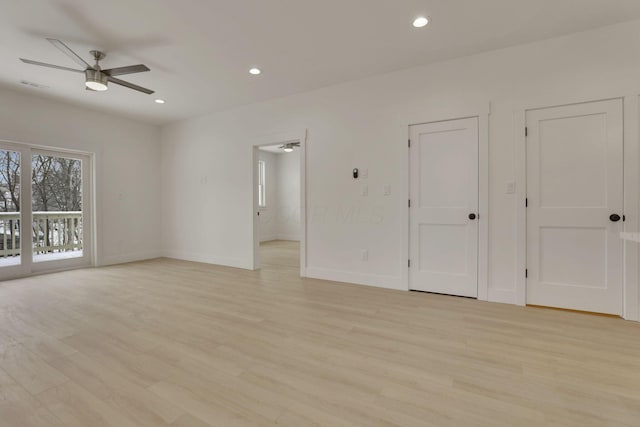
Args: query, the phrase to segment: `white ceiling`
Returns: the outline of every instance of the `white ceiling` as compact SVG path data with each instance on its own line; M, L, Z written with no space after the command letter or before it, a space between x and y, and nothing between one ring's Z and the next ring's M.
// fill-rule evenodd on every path
M86 107L125 114L139 120L160 124L196 115L315 89L337 83L451 58L548 38L640 18L640 0L262 0L2 0L0 19L0 84L37 94L73 102ZM102 64L105 68L144 63L153 71L121 78L157 90L157 96L167 100L166 105L155 105L154 97L112 85L107 93L93 93L84 90L82 75L21 64L19 57L73 67L74 63L46 41L46 36L61 39L88 60L88 51L98 47L109 54ZM413 18L421 14L429 14L433 23L419 31L411 26ZM43 90L19 84L22 79L49 87ZM265 72L256 78L246 72L255 64Z
M265 146L258 147L259 150L276 154L289 154L284 152L282 148L282 144L277 144L279 145Z

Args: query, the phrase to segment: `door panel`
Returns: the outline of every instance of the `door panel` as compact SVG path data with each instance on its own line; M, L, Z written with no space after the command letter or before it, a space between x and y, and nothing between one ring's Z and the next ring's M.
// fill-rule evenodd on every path
M577 208L598 207L603 208L607 206L607 121L606 112L573 117L548 118L539 121L539 170L545 172L540 174L540 206L546 208Z
M435 224L422 224L420 227L420 250L419 267L421 271L428 271L441 274L464 275L468 274L468 268L467 225Z
M571 286L579 286L595 288L603 288L606 281L606 228L553 227L540 227L540 282L558 285L565 284Z
M410 163L410 195L411 199L410 220L410 257L412 261L409 276L410 289L470 297L477 297L478 236L478 219L472 220L469 215L478 213L478 118L467 119L412 126L410 130L411 136Z
M22 155L19 151L0 146L0 268L5 269L9 267L21 266L22 262L21 248L23 239L21 205L22 198L21 189L21 159ZM28 246L28 238L26 241Z
M42 271L83 266L91 265L90 222L90 203L86 203L90 191L89 158L83 155L62 153L53 151L31 150L31 190L32 221L33 241L32 247L33 257L33 271Z
M419 155L419 164L428 166L420 168L420 196L417 201L420 208L468 208L469 190L469 176L464 172L473 168L473 153L469 152L469 144L465 137L466 128L441 131L434 133L420 134L425 140L418 139L418 144L415 148Z
M527 266L529 274L527 281L527 303L531 304L622 315L623 291L623 245L619 235L622 230L622 221L612 222L609 215L616 214L623 215L623 143L622 100L612 100L529 111L527 115L528 136L527 141L527 195L528 199L527 220Z

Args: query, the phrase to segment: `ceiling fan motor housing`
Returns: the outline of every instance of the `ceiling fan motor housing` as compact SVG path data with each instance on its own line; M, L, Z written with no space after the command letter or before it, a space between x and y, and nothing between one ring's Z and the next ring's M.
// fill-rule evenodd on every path
M107 89L108 80L108 76L99 70L89 69L85 70L86 80L86 86L90 89L99 91L103 91Z

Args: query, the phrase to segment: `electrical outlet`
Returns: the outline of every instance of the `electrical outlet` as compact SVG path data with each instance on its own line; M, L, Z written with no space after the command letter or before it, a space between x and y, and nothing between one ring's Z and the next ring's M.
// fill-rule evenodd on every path
M368 250L363 250L361 256L361 258L363 262L367 262L368 260Z
M390 184L386 184L383 189L383 193L385 196L389 196L391 193L391 186Z
M367 195L368 197L368 185L367 187L366 185L362 187L361 191L361 195L366 197Z

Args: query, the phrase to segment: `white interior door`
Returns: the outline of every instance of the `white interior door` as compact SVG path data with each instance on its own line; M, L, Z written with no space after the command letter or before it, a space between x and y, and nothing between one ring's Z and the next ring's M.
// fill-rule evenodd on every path
M623 307L623 244L619 235L623 227L623 100L604 101L529 111L527 115L527 195L528 199L527 218L527 304L622 315Z
M479 118L471 118L413 126L410 130L411 143L410 148L410 264L409 281L410 289L438 293L477 298L478 286L478 193L479 179L478 174Z

